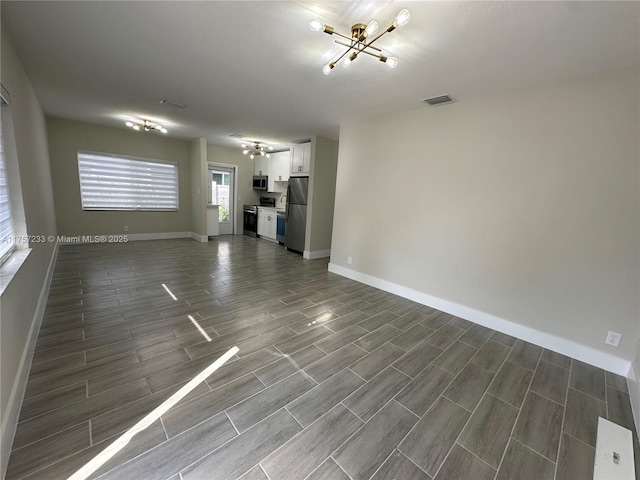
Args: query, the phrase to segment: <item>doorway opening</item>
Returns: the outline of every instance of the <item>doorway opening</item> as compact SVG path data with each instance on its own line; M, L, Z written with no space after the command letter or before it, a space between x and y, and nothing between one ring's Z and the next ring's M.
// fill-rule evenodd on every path
M235 168L209 165L208 188L209 202L214 205L218 205L219 219L219 234L223 235L230 234L234 234L235 214Z

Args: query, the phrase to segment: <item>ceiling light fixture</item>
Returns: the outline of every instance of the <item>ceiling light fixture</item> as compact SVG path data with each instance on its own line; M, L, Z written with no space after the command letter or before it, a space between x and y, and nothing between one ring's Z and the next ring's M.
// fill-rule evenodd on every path
M348 47L344 53L329 63L324 66L322 70L325 75L329 74L341 60L344 67L348 67L358 56L360 52L377 58L391 68L395 68L398 63L397 58L384 55L381 48L371 45L384 35L409 22L410 18L410 11L404 8L386 28L386 29L370 40L367 40L377 33L379 28L378 24L374 19L365 25L360 23L354 24L351 28L351 36L344 35L335 31L333 27L327 25L316 19L309 20L309 28L314 31L321 31L330 35L335 34L349 40L349 44L339 40L334 40L338 44Z
M242 144L243 149L244 147L243 154L245 155L249 154L250 158L252 159L256 156L265 156L270 159L270 154L265 151L268 150L273 150L272 146L256 141L251 144Z
M166 128L159 124L148 120L136 120L132 121L126 121L126 126L130 127L137 131L143 131L147 132L152 131L159 131L166 134L168 132Z

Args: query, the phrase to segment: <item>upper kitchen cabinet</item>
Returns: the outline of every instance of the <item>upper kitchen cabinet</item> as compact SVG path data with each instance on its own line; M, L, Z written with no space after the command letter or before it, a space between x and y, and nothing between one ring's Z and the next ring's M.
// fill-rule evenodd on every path
M290 152L287 151L272 153L269 162L268 192L280 192L286 189L286 183L289 179L290 157Z
M290 153L290 176L308 176L310 171L311 155L311 143L302 143L304 144L292 145Z
M270 159L265 156L256 156L254 160L254 175L268 176L268 192L280 192L286 189L286 183L289 179L290 159L290 151L283 151L281 152L270 153Z
M257 155L254 160L254 174L257 175L264 176L269 175L269 160L266 156Z

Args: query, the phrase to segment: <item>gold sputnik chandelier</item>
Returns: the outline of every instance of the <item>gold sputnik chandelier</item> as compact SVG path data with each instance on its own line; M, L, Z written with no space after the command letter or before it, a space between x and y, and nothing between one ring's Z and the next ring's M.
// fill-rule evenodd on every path
M244 147L243 154L245 155L249 154L249 155L252 160L256 156L265 156L270 159L270 154L265 151L269 150L273 150L272 146L256 141L251 144L242 144L243 149Z
M161 125L157 123L153 122L149 120L145 120L141 119L142 120L126 121L126 126L130 127L137 131L143 131L147 132L154 131L158 131L167 134L167 129Z
M367 24L357 23L352 26L350 36L336 32L332 26L327 25L316 19L309 21L309 29L316 31L322 31L330 35L337 35L344 38L349 41L347 42L335 39L335 43L347 47L347 50L335 59L323 67L323 74L328 75L341 60L344 67L348 67L360 54L365 54L376 58L391 68L395 68L398 63L397 58L386 56L382 53L382 50L372 44L384 35L409 22L410 18L410 11L404 8L386 28L386 29L377 35L379 27L377 22L374 19Z

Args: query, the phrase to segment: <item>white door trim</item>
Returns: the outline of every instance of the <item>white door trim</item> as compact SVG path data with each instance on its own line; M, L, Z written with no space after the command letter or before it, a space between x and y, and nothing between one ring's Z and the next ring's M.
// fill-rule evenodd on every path
M218 167L227 168L233 170L233 198L232 203L233 215L233 219L232 226L234 235L239 233L242 234L242 229L238 229L238 203L237 199L238 185L238 166L233 164L229 164L217 162L207 162L209 171L211 167L215 168Z

